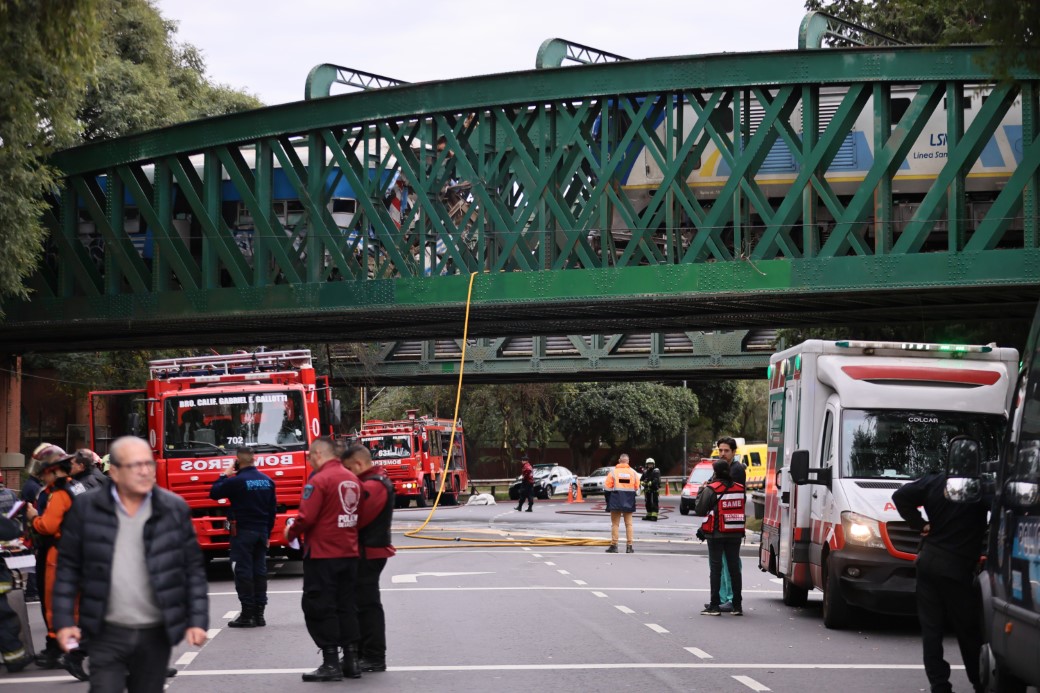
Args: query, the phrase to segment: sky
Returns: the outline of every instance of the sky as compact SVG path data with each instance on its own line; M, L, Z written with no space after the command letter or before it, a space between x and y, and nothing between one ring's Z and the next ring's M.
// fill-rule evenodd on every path
M350 0L153 0L165 18L179 22L177 41L195 44L203 52L210 80L248 91L270 105L303 99L306 75L317 64L330 63L411 82L429 81L533 69L537 50L544 40L557 37L635 59L726 52L748 52L796 48L800 21L805 14L803 0L522 0L518 2L446 2L442 0L381 2Z

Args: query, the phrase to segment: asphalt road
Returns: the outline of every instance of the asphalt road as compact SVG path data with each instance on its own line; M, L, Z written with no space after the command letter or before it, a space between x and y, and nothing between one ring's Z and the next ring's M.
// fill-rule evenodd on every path
M388 627L388 671L338 685L371 691L489 689L497 691L557 690L839 691L843 693L927 690L915 620L864 617L854 630L830 632L821 625L819 593L811 595L809 606L797 610L781 604L779 583L757 569L756 546L747 545L743 561L745 617L698 615L709 594L705 545L689 540L696 520L673 511L658 523L636 522L636 554L605 554L602 547L464 547L460 541L433 542L405 537L401 532L419 525L428 512L411 509L395 513L395 543L400 547L438 545L438 549L404 549L390 562L382 580ZM266 629L232 630L224 626L239 608L226 563L215 563L210 574L211 640L201 649L179 645L172 656L180 674L169 682L170 692L310 691L320 684L302 684L299 673L315 668L321 658L306 632L300 611L300 563L273 560ZM604 538L610 521L594 502L578 506L554 501L537 503L533 513L517 512L509 505L438 510L428 530L436 536L493 539L530 534ZM13 684L26 691L85 691L87 686L55 672L27 671L15 676L0 673L0 687ZM969 690L953 640L948 637L946 651L954 668L954 690ZM38 609L33 610L35 640L43 644Z

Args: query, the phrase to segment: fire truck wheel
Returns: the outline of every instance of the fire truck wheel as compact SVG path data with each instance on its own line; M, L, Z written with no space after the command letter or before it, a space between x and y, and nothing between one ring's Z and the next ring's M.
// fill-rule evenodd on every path
M801 607L806 605L808 596L808 590L802 587L797 586L785 577L782 584L782 600L785 605L793 607Z
M416 497L416 507L421 508L425 508L428 504L427 493L425 484L423 484L419 491L418 495Z
M823 620L826 628L840 630L848 626L852 616L852 611L850 606L840 593L840 579L837 571L832 569L828 561L826 565L825 587L823 599Z
M451 478L446 480L444 489L441 495L441 504L448 506L453 506L458 505L458 498L459 496L457 479Z

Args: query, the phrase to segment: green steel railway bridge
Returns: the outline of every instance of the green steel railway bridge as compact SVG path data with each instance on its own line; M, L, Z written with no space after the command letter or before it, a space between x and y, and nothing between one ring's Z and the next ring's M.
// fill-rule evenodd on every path
M329 65L311 71L304 100L77 147L53 157L64 176L46 218L51 237L29 301L9 304L0 332L2 352L290 342L380 342L361 351L337 349L335 358L359 377L448 376L462 336L469 277L475 273L469 327L475 371L504 380L522 375L600 377L611 369L673 374L693 370L760 374L768 355L761 336L781 326L909 322L1029 315L1040 292L1040 110L1040 75L1021 71L997 83L983 66L981 46L910 46L812 13L802 23L798 50L763 53L700 55L634 60L553 38L542 45L531 71L415 84ZM847 47L821 48L827 35L846 36Z

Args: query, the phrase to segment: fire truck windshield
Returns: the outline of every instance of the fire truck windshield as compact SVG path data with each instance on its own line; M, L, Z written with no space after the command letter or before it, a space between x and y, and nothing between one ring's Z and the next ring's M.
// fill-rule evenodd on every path
M390 434L371 436L363 436L360 440L361 444L365 445L371 452L372 457L376 459L400 459L409 457L412 453L412 435L407 434Z
M944 469L950 441L954 436L967 435L981 442L982 459L991 465L997 458L1005 423L1003 416L958 412L907 410L845 410L842 414L841 445L842 475L849 478L873 478L916 479L931 471Z
M185 453L195 456L222 455L228 450L258 445L274 445L287 450L298 450L307 446L301 393L295 391L239 392L212 393L201 391L192 396L171 397L166 399L164 407L164 448L168 454Z

